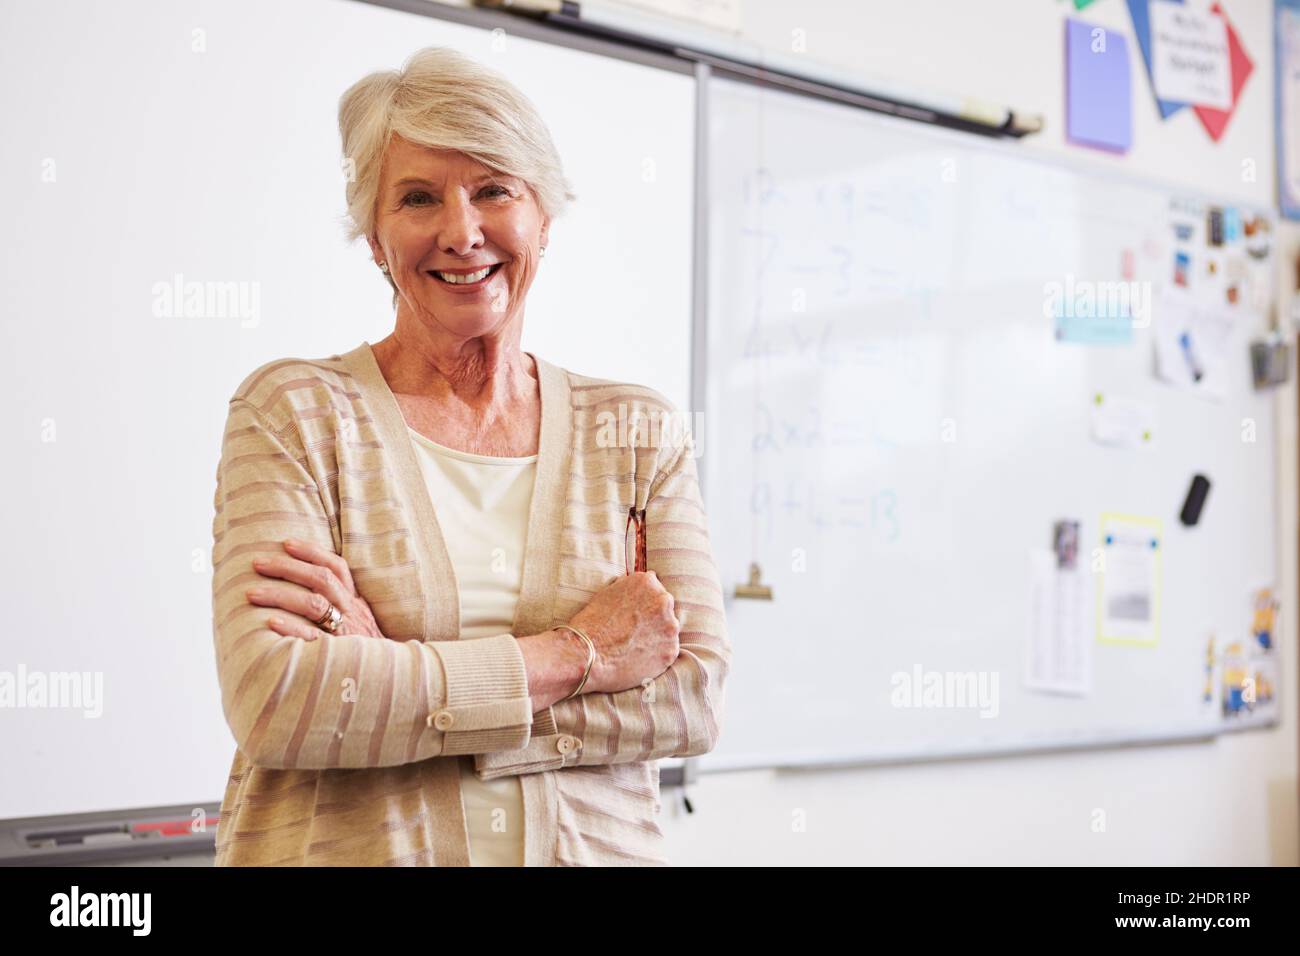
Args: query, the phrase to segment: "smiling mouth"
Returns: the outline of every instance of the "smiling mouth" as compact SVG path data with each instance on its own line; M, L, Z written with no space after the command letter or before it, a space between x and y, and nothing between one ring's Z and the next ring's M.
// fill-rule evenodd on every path
M431 270L427 273L441 283L451 286L466 288L471 288L482 285L491 279L499 270L504 263L498 263L477 272L466 275L459 275Z

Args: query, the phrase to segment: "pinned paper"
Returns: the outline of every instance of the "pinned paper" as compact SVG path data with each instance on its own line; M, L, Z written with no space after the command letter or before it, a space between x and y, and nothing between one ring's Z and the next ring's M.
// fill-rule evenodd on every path
M1230 244L1239 240L1242 235L1242 224L1239 209L1230 206L1223 210L1223 221L1224 241Z
M1090 645L1085 638L1085 574L1077 568L1060 568L1056 553L1050 549L1034 549L1029 554L1030 594L1029 627L1027 637L1025 686L1035 690L1076 695L1087 695L1091 686Z
M1276 653L1276 618L1278 606L1272 586L1256 589L1251 598L1251 619L1248 638L1234 641L1226 647L1223 661L1222 708L1224 718L1237 723L1250 724L1266 722L1276 717L1277 707L1278 665Z
M1223 716L1234 721L1250 717L1260 721L1273 717L1276 712L1277 667L1275 657L1251 654L1240 642L1233 642L1225 650L1223 669Z
M1124 345L1131 344L1133 340L1133 325L1131 317L1122 314L1101 316L1073 314L1058 314L1055 318L1055 337L1058 341L1082 344L1103 345Z
M1224 718L1231 718L1248 711L1246 699L1255 695L1250 693L1249 674L1249 664L1241 641L1230 643L1225 650L1222 672L1223 678L1222 701Z
M1210 8L1210 13L1219 17L1224 24L1228 47L1230 101L1226 109L1217 109L1212 106L1202 105L1193 107L1202 124L1216 142L1222 137L1246 81L1253 69L1253 63L1247 55L1238 35L1221 7L1217 3ZM1134 29L1154 91L1156 87L1153 61L1152 22L1149 9L1158 3L1165 6L1182 5L1182 0L1126 0ZM1162 118L1166 119L1190 103L1160 98L1157 92L1157 102Z
M1156 352L1156 373L1161 380L1210 399L1221 400L1227 395L1228 359L1233 323L1233 318L1217 308L1201 304L1189 294L1167 288L1161 298L1153 326L1153 335Z
M1055 340L1062 342L1108 345L1126 345L1132 343L1135 320L1145 327L1150 318L1151 298L1148 286L1137 282L1077 282L1072 274L1067 274L1063 282L1052 281L1047 287L1048 294L1044 302L1044 314L1053 319Z
M1154 78L1152 68L1152 48L1149 9L1149 0L1127 0L1128 7L1143 58L1154 89ZM1188 104L1181 102L1164 100L1157 98L1157 102L1162 118L1166 119ZM1180 3L1183 0L1169 0L1169 2Z
M1092 411L1091 430L1093 439L1100 444L1123 448L1135 448L1150 444L1154 437L1154 407L1150 404L1131 399L1097 393L1094 397Z
M1098 641L1112 643L1127 643L1153 646L1158 643L1159 632L1162 542L1161 522L1155 518L1108 513L1102 515L1100 529L1103 558L1102 570L1098 576Z
M1232 80L1229 58L1229 45L1226 24L1222 18L1211 13L1166 0L1151 0L1149 7L1151 39L1151 69L1153 86L1159 99L1212 107L1222 110L1230 109L1232 102Z
M1277 633L1276 628L1278 602L1274 596L1272 587L1266 587L1256 590L1253 599L1252 620L1250 630L1254 642L1252 646L1259 653L1270 653L1276 646Z
M1073 143L1120 152L1128 151L1132 141L1131 95L1131 77L1126 38L1116 32L1075 19L1066 19L1067 137Z

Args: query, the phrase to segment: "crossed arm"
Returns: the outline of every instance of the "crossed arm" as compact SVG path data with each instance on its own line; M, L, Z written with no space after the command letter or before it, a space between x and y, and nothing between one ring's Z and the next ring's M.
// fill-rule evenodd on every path
M724 684L731 656L718 575L711 554L692 443L688 438L651 484L645 502L648 565L674 598L674 609L680 625L680 656L663 674L643 686L615 693L593 693L561 701L533 715L530 741L521 748L481 753L475 756L476 772L482 780L561 768L700 755L714 748L719 732L724 698Z
M250 403L237 398L230 404L214 503L213 598L215 648L224 712L241 751L256 766L302 769L387 766L445 755L474 754L481 779L574 766L693 755L711 750L717 738L730 653L717 574L711 558L691 444L680 447L650 486L646 503L648 560L673 597L680 627L680 657L663 675L641 687L613 694L589 694L533 712L524 659L515 636L507 634L471 641L397 641L341 633L310 642L268 628L270 609L247 602L244 588L262 580L252 566L254 557L281 554L281 540L288 535L336 552L337 518L327 512L293 420L277 426Z
M217 479L213 533L213 620L216 661L224 713L239 748L254 765L275 768L321 769L391 766L443 755L473 754L525 747L531 736L532 710L525 663L517 641L510 633L471 641L399 641L354 634L329 635L315 641L283 635L268 627L268 619L286 612L249 603L244 589L264 580L251 565L256 557L282 555L282 539L290 536L336 552L337 517L327 512L293 419L277 426L251 404L238 398L230 403Z

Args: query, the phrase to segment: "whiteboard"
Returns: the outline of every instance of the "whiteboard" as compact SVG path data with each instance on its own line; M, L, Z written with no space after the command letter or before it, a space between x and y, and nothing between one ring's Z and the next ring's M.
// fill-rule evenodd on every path
M1049 281L1119 279L1124 258L1156 299L1172 282L1171 208L1182 199L1166 189L1028 155L1024 146L988 141L723 79L711 79L708 96L708 298L703 469L709 516L735 649L719 745L699 760L701 769L870 762L1210 735L1220 723L1203 697L1209 634L1222 642L1248 627L1251 588L1272 582L1275 554L1272 396L1251 390L1247 342L1265 323L1246 306L1233 311L1225 401L1214 402L1158 381L1152 370L1152 321L1125 346L1058 342L1043 304ZM1163 525L1160 631L1154 648L1098 642L1093 579L1073 619L1085 636L1092 680L1085 694L1046 693L1025 687L1031 610L1030 549L1051 548L1055 520L1080 521L1080 555L1088 574L1103 512L1154 517ZM1153 441L1135 449L1104 447L1089 437L1096 393L1145 404L1154 414ZM948 695L925 707L899 692L926 686L933 676L984 679L985 698ZM1201 471L1214 483L1199 525L1186 529L1177 521L1191 478ZM774 600L734 599L756 561ZM1257 292L1267 281L1269 264L1252 265Z
M9 452L0 476L6 546L0 559L6 610L0 671L101 674L102 716L70 708L19 708L0 711L0 818L219 802L235 744L222 716L212 645L210 545L216 472L228 399L244 375L275 357L325 357L383 337L392 329L391 294L364 247L343 240L344 184L336 122L337 98L367 71L395 68L422 45L449 45L507 74L537 105L557 143L579 201L553 226L548 254L530 295L522 347L576 372L651 385L685 408L689 404L694 81L691 76L344 0L239 1L196 6L156 0L120 4L25 0L0 7L0 32L10 41L0 74L8 147L0 155L0 203L8 218L3 258L6 400L0 412ZM179 275L187 281L251 283L258 307L223 317L167 318L153 314L154 287Z

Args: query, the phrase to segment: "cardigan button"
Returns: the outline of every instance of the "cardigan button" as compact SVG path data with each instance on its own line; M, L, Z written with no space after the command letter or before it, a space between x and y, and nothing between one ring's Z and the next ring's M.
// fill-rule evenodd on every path
M444 710L433 715L433 724L439 731L445 731L451 728L454 723L454 716L449 712Z
M563 754L567 754L579 747L582 743L576 738L569 735L561 735L556 742L557 751Z

